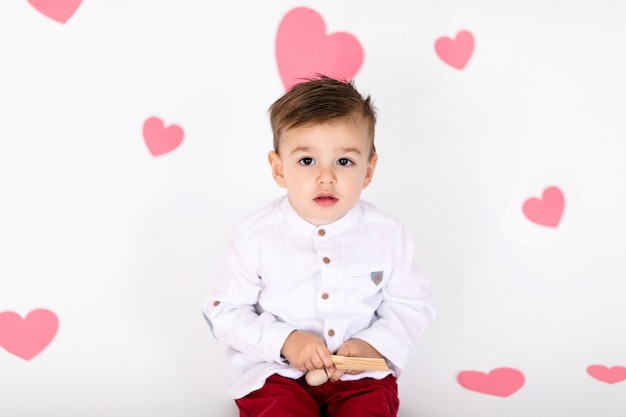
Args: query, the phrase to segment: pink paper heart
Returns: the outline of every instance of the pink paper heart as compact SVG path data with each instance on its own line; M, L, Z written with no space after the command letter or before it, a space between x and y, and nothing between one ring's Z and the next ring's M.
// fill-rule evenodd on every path
M170 152L178 147L183 142L184 134L182 128L176 125L172 125L165 127L164 123L159 117L151 117L146 119L143 125L143 137L148 149L153 156L156 156Z
M61 23L65 24L76 11L81 4L83 0L28 0L29 3L38 11L47 17Z
M561 190L557 187L552 186L547 188L543 191L541 199L534 197L527 200L523 203L522 210L525 216L532 222L543 226L555 228L559 225L563 212L565 203L564 196Z
M460 371L457 377L457 380L461 386L473 391L496 396L507 397L518 391L524 385L525 381L524 375L518 370L511 368L498 368L491 371L487 374L476 371Z
M611 384L617 383L626 380L626 367L618 366L614 366L610 368L603 365L592 365L587 368L588 374L594 378L600 381Z
M53 312L43 309L36 309L32 311L23 319L17 313L9 311L0 313L0 346L9 352L25 360L30 360L41 352L52 341L56 334L58 329L58 318Z
M362 65L363 59L363 50L357 38L347 32L338 32L327 35L325 23L322 17L314 10L304 7L299 7L291 10L284 16L279 25L276 36L275 49L277 65L282 82L287 90L304 78L320 74L344 80L352 80Z
M435 52L443 62L454 68L461 70L466 66L473 53L475 43L473 34L469 31L464 30L457 32L455 39L444 36L437 39L434 44Z

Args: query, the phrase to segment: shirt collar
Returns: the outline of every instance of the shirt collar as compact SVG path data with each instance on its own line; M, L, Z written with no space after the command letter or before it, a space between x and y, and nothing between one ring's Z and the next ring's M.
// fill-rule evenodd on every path
M362 208L360 202L359 202L349 211L342 217L334 222L326 225L316 226L308 222L298 215L289 202L287 196L285 196L280 204L280 209L289 224L293 227L300 233L307 235L316 234L318 230L323 229L332 235L336 235L341 233L350 228L362 215Z

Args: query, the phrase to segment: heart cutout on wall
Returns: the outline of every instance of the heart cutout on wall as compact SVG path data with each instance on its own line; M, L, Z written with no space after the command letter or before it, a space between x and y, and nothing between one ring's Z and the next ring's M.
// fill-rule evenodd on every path
M552 186L544 189L541 198L533 197L528 199L523 203L522 210L524 214L531 222L547 227L555 228L559 225L564 209L565 200L562 192L558 187Z
M34 309L23 318L15 312L7 311L0 313L0 346L9 352L25 360L30 360L40 353L54 338L58 329L58 318L53 312L45 309Z
M148 149L153 156L161 155L172 151L178 147L182 142L184 137L184 132L182 128L174 124L166 127L163 121L157 117L151 117L146 119L143 125L143 137Z
M436 53L443 62L454 68L461 70L466 66L474 51L475 42L473 34L467 30L461 30L456 35L454 39L446 36L441 37L436 40L434 46Z
M607 367L603 365L592 365L587 368L588 374L594 378L602 382L610 384L621 382L626 380L626 367L619 366Z
M281 20L276 34L275 51L278 69L282 82L287 90L304 78L320 74L348 81L353 79L363 63L363 50L357 38L351 34L344 32L337 32L330 34L326 34L326 26L322 16L314 10L304 7L299 7L289 11Z
M65 24L73 15L82 3L82 0L28 0L29 3L38 11L45 16L60 23Z
M487 373L476 371L461 371L457 376L457 380L461 386L475 392L502 397L507 397L515 393L524 385L525 381L524 375L516 369L503 367L495 369Z

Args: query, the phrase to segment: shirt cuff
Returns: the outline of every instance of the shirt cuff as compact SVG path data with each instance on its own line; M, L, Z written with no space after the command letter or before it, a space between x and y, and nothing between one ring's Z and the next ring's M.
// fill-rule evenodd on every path
M361 339L368 343L378 351L390 363L391 367L396 374L398 376L412 354L412 348L400 344L397 339L392 337L386 332L373 328L369 328L352 336L352 337Z
M293 331L297 330L297 328L284 322L277 322L267 329L268 331L265 337L266 341L266 355L274 361L281 364L285 364L286 362L285 358L281 354L282 348L287 338Z

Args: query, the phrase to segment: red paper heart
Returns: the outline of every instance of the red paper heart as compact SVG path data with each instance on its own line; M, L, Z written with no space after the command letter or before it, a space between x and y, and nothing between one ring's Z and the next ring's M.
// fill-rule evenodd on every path
M17 313L9 311L0 313L0 346L9 352L25 360L30 360L41 352L54 338L58 329L58 318L53 312L43 309L36 309L32 311L23 319Z
M65 24L76 11L81 4L83 0L28 0L29 3L38 11L49 18L61 23Z
M159 118L155 117L151 117L146 119L143 125L143 136L146 144L150 152L153 156L156 156L167 153L177 148L182 143L184 135L183 129L176 125L172 125L165 127L164 122Z
M276 36L275 49L277 64L281 80L287 90L304 78L320 74L343 80L352 80L362 65L363 59L363 50L358 40L351 34L344 32L338 32L327 35L325 23L322 17L314 10L304 7L299 7L291 10L284 16L279 25Z
M611 384L621 382L626 380L626 367L616 366L609 368L603 365L592 365L587 368L588 374L594 378L600 381Z
M460 70L464 68L473 54L475 42L473 34L467 30L463 30L458 32L454 40L445 36L437 39L434 44L435 52L443 62L455 68Z
M537 224L548 227L556 228L560 221L563 213L565 201L562 191L556 187L548 187L543 192L541 199L533 197L525 201L522 208L524 215L531 221Z
M497 368L487 374L476 371L460 371L457 377L457 380L461 386L473 391L496 396L507 397L518 391L524 385L525 381L524 375L518 370L510 368Z

